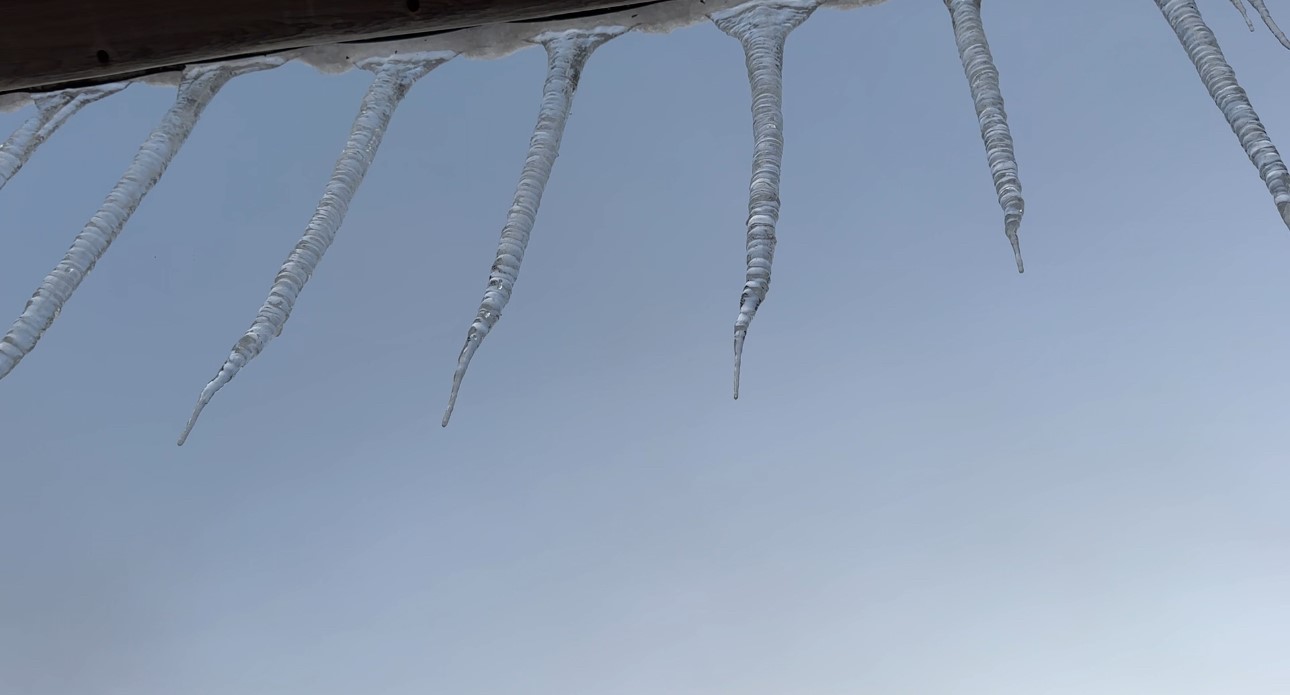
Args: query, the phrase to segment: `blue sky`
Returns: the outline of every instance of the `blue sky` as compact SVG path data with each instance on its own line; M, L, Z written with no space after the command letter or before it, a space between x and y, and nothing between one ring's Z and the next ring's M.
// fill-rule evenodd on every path
M455 359L482 292L536 111L545 58L534 49L494 62L453 61L421 81L405 101L339 236L281 336L213 401L186 447L173 445L196 396L250 322L314 208L369 76L324 76L300 65L237 79L215 100L182 153L34 353L0 384L0 693L17 695L648 694L1012 694L1269 693L1290 691L1290 577L1286 397L1290 390L1290 239L1270 198L1152 2L991 0L985 9L1026 187L1025 276L1015 274L947 14L940 4L893 0L873 9L819 12L789 39L785 80L786 158L774 286L748 336L740 401L730 400L731 331L742 281L750 131L747 88L738 44L710 26L613 40L592 57L511 306L474 361L450 428L438 427ZM1 194L0 302L14 315L95 209L174 94L137 85L75 117ZM1205 0L1201 7L1274 137L1290 150L1289 54L1263 29L1251 35L1227 1ZM27 114L2 115L5 131Z

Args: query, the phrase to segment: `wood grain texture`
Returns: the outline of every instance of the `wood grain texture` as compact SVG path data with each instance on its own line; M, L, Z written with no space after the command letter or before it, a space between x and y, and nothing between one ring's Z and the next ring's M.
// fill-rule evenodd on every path
M632 0L6 0L0 3L0 93L95 83L177 67L189 63L338 42L414 35L500 22L538 19L640 3Z

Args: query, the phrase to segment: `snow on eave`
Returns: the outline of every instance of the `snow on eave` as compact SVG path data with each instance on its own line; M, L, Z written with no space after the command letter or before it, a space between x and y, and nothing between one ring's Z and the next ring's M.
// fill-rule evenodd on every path
M484 60L501 58L534 45L533 39L544 32L602 27L620 27L648 33L666 33L704 21L708 15L735 7L747 0L667 0L651 5L579 18L539 22L512 22L487 25L416 38L356 43L337 43L286 51L284 55L314 67L322 72L334 74L350 71L362 60L412 52L453 51L465 57ZM174 70L133 78L128 82L171 87L178 84L181 71ZM11 112L32 104L30 92L0 94L0 112ZM880 4L886 0L824 0L820 6L844 9ZM784 0L789 4L803 0Z
M701 3L690 0L668 0L656 4L581 18L539 22L516 22L490 25L419 38L373 43L351 44L333 44L302 49L299 60L324 72L335 73L351 70L356 60L402 52L448 50L473 59L497 59L534 45L533 39L541 33L573 29L593 29L599 27L619 27L650 33L666 33L701 22L710 14L737 6L747 0L707 0ZM877 4L885 0L826 0L821 6L845 9ZM789 3L801 0L784 0Z

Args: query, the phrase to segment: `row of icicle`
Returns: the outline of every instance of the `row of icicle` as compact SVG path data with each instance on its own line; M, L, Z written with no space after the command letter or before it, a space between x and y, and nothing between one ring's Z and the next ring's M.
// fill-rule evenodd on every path
M281 332L299 295L338 232L349 205L371 163L398 104L417 80L455 56L448 51L365 60L357 66L375 74L322 198L303 235L275 277L270 293L251 325L203 391L178 443L183 444L210 399ZM285 64L286 58L270 56L189 67L182 73L175 102L143 144L128 169L0 341L0 379L7 375L32 349L175 156L211 99L232 77ZM742 44L751 86L754 150L746 232L746 280L734 329L734 398L738 398L742 347L750 324L769 289L779 210L780 173L783 149L782 66L786 37L819 7L820 0L756 0L710 15L716 27ZM620 26L547 32L532 39L547 51L548 65L537 122L483 298L457 362L443 424L447 425L472 357L500 317L513 291L547 181L550 177L583 68L594 49L629 30ZM993 180L1019 273L1023 270L1018 231L1025 207L996 68L982 26L980 0L944 0L950 13L958 50L970 87ZM1290 174L1192 0L1154 0L1178 37L1210 93L1263 178L1286 224L1290 226ZM36 112L0 146L0 188L17 173L39 145L84 106L124 89L126 82L36 95ZM1248 1L1283 46L1290 46L1262 0ZM1242 0L1232 0L1253 30Z

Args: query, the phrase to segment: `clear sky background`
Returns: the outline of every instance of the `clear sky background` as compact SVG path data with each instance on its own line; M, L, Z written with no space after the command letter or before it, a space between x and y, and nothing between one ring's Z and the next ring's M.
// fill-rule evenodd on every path
M628 695L1253 694L1290 692L1290 411L1290 239L1268 194L1152 2L990 0L985 8L1026 187L1025 276L1015 274L950 24L942 3L895 0L875 8L820 12L789 39L785 84L787 149L774 286L748 337L741 401L730 400L731 329L743 280L744 226L751 145L748 89L739 45L710 25L610 41L590 61L512 304L474 361L450 428L438 427L454 363L479 300L533 124L546 60L538 49L493 62L453 61L420 82L404 103L341 233L281 336L213 401L186 447L173 444L199 391L249 324L319 198L369 75L323 76L302 65L236 79L215 101L174 164L37 349L0 387L0 692L4 695ZM0 302L7 324L93 212L173 97L173 90L136 85L75 117L1 194ZM1226 0L1201 5L1274 137L1290 152L1290 55L1263 28L1251 35ZM0 116L6 132L27 113Z

